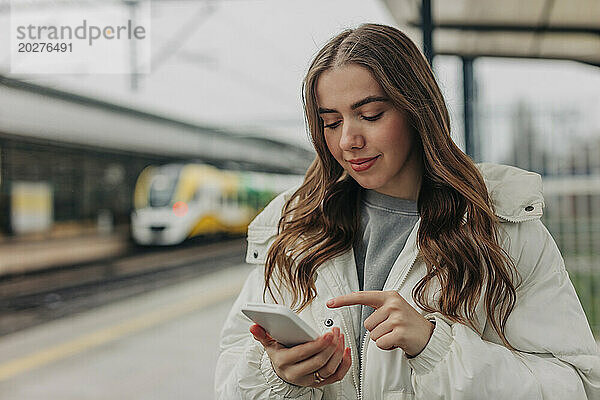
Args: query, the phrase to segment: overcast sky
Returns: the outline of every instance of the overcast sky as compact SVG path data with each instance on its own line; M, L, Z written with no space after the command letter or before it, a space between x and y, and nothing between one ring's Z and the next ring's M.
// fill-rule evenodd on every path
M47 75L13 76L40 84L47 85L187 121L232 128L309 146L304 129L300 97L301 82L311 58L322 44L345 27L354 27L363 22L394 23L383 4L376 0L228 1L210 2L174 1L155 1L152 6L152 51L154 60L151 73L140 77L139 90L131 92L129 77L125 75ZM585 112L597 134L600 126L600 69L571 62L482 59L475 64L480 101L487 107L505 108L519 99L523 99L542 108L579 107ZM435 70L448 102L457 134L462 132L462 96L460 63L452 57L438 57L435 63ZM0 53L0 73L8 75L9 60ZM8 46L8 30L0 30L0 47ZM8 27L8 14L0 14L0 26Z

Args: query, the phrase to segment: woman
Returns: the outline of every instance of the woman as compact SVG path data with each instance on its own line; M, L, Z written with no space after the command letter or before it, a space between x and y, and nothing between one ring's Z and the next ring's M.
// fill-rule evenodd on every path
M401 32L389 26L366 24L338 35L321 49L310 66L303 89L306 118L317 155L302 185L278 196L249 226L247 262L258 265L249 277L224 326L216 377L218 399L292 398L297 399L600 399L600 361L594 339L555 242L540 221L543 205L541 176L512 167L474 163L451 141L448 111L429 65L413 43ZM313 341L286 349L239 312L243 303L261 301L288 305L323 336Z

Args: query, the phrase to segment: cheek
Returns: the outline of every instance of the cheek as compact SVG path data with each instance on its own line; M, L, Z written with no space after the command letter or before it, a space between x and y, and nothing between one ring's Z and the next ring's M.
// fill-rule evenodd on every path
M329 151L335 159L339 162L340 160L341 154L341 150L339 147L338 143L332 135L327 136L326 134L325 139L325 140L327 147Z
M387 129L388 135L386 135L385 139L382 144L389 149L394 149L395 153L404 154L410 152L413 145L413 141L412 134L408 130L403 124L391 124Z
M405 135L401 135L396 137L391 140L390 147L395 149L396 153L403 154L410 152L412 145L410 137L409 137Z

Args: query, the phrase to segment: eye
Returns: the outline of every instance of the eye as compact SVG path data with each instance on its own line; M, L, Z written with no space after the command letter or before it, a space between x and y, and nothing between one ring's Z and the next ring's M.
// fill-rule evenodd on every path
M384 112L381 112L373 116L362 116L362 119L369 121L374 121L378 119L382 116Z
M337 121L327 125L324 125L324 128L334 129L338 127L341 123L341 121Z

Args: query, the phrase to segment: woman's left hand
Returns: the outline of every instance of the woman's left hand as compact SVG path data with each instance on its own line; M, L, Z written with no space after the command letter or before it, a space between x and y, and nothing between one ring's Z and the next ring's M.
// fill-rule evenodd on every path
M391 350L400 347L408 356L413 357L419 354L426 346L433 332L435 325L426 319L395 291L360 291L330 299L327 303L328 308L335 308L353 305L366 305L376 309L364 322L366 330L370 332L370 336L375 342L378 347L384 350Z

